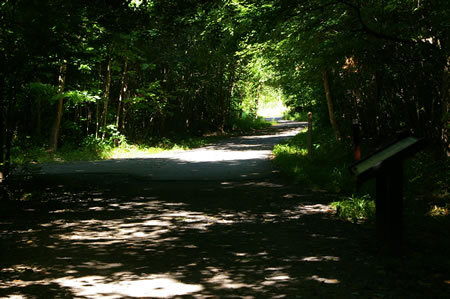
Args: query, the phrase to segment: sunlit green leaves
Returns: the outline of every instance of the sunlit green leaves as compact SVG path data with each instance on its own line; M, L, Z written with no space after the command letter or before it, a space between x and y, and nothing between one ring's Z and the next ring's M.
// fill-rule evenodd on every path
M80 64L78 68L78 70L88 72L92 70L92 67L90 65L86 64Z
M373 220L375 216L375 201L371 200L370 195L365 195L361 197L353 196L346 198L344 198L340 201L336 201L330 204L336 211L337 215L341 218L355 223L366 220Z
M89 102L94 103L100 100L100 96L95 94L92 94L87 91L82 91L74 90L72 91L68 91L64 93L64 97L66 98L74 104L87 103Z

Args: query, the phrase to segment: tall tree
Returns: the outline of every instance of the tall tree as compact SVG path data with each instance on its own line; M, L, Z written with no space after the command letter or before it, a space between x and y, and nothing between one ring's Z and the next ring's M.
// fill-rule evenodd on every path
M104 86L103 99L103 108L101 120L102 132L102 139L104 139L107 131L108 106L110 97L111 85L112 69L112 65L113 59L111 54L112 50L110 50L110 54L107 59L106 70L106 77Z
M58 146L58 141L60 133L61 122L63 113L64 97L64 91L66 80L67 65L67 61L64 60L61 64L58 79L58 99L56 115L55 120L52 131L48 150L53 152L57 150Z

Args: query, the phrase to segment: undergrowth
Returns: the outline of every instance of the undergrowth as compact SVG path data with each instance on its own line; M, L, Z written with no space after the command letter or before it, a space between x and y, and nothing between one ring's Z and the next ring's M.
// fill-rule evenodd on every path
M261 129L268 127L272 125L270 122L268 122L261 117L256 117L249 115L244 115L243 117L235 119L232 122L232 131L241 133L245 133L250 132L254 130Z

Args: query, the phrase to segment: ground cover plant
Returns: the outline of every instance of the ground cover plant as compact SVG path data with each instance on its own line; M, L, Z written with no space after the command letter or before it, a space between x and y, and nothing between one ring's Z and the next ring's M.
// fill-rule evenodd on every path
M370 220L373 221L375 216L375 204L373 200L371 200L370 195L365 195L361 197L352 196L345 198L339 201L332 202L331 205L336 211L336 214L340 217L346 220L356 223L360 221Z

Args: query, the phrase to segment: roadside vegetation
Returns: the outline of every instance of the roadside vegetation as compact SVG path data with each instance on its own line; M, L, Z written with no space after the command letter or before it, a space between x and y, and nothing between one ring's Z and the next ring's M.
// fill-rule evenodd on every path
M243 117L233 120L230 130L222 132L213 133L197 137L193 136L181 137L160 137L150 138L144 143L135 143L128 141L124 135L118 134L112 134L103 139L90 136L84 138L80 144L68 143L63 146L56 152L47 150L45 146L38 147L31 144L27 145L19 144L12 148L13 154L12 165L15 167L32 164L59 162L88 161L124 158L132 158L141 157L166 151L183 150L187 150L207 145L223 138L238 134L246 134L272 125L269 121L265 121L263 117L249 115L244 113Z
M375 183L373 179L358 186L356 180L351 174L348 168L353 162L353 154L352 145L349 139L337 141L331 128L319 125L313 129L313 152L310 158L307 153L307 130L303 131L293 138L274 147L275 162L285 174L302 187L315 191L323 191L336 193L341 199L330 204L341 218L354 222L373 221L375 213ZM406 160L404 167L405 171L404 176L405 182L404 192L406 200L405 209L408 216L427 215L441 220L449 214L450 204L448 187L450 183L448 174L450 169L448 160L439 156L439 154L428 148ZM375 149L367 140L362 146L363 157Z

